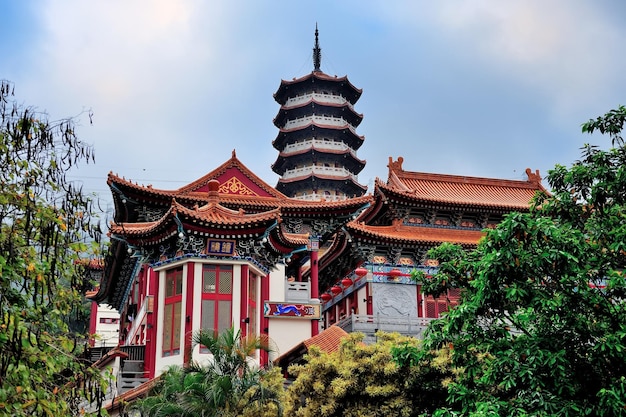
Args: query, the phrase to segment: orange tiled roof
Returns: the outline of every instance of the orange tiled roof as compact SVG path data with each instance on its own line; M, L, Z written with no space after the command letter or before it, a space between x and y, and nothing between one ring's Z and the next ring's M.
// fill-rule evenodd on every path
M348 333L338 326L334 325L314 336L299 343L286 352L281 355L274 360L274 364L285 367L300 357L305 354L308 349L312 346L318 346L320 350L327 353L331 353L339 350L342 339L349 335ZM287 361L287 363L282 362Z
M109 412L116 410L132 401L145 395L160 381L162 375L160 375L150 380L145 382L134 388L129 390L122 394L114 398L109 404L105 405L105 409Z
M399 157L397 162L390 158L389 169L389 176L386 184L377 178L377 186L384 191L396 193L415 200L450 204L489 207L499 207L511 209L527 209L532 198L537 191L548 193L546 189L541 185L541 179L538 172L532 173L529 168L526 171L529 178L528 181L497 179L404 171L402 167L403 157Z
M239 170L254 183L271 192L268 196L219 193L219 201L222 206L228 206L251 207L272 209L281 208L289 211L303 209L330 210L363 205L371 202L372 196L366 196L340 201L306 201L288 197L266 184L244 166L233 153L233 157L217 169L188 185L177 190L165 190L154 188L150 185L140 185L109 172L107 184L114 184L118 187L134 190L170 201L174 198L187 201L197 201L199 205L207 203L209 199L208 191L193 191L208 184L213 179L224 173L226 170L234 167Z
M194 195L201 188L205 186L212 180L216 179L230 170L235 170L240 172L245 177L262 190L267 195L258 197L272 197L280 200L287 197L263 181L242 163L236 156L236 152L233 150L231 158L221 165L212 171L198 179L176 190L164 190L152 188L152 185L140 185L110 172L108 175L107 184L123 185L129 188L141 191L147 191L155 195L176 197ZM197 194L205 196L207 192L204 191Z
M360 232L365 235L384 240L392 240L417 243L418 242L437 244L447 242L470 245L476 245L484 233L476 230L469 230L445 228L417 226L394 225L388 226L371 226L360 222L352 221L345 226L349 229Z
M173 207L172 207L157 221L146 222L128 223L124 222L120 223L110 223L109 233L130 236L135 236L146 235L157 230L171 221L171 217L173 213Z
M313 346L319 347L323 352L330 353L338 350L342 339L349 335L341 327L334 325L321 332L317 335L303 342L307 349Z
M290 233L283 231L281 233L282 238L287 242L295 246L300 246L307 245L309 242L309 233L303 234Z
M280 211L278 208L264 212L247 214L242 210L237 211L229 209L216 202L209 202L207 205L193 209L187 208L174 200L173 205L175 212L183 214L193 219L211 224L230 225L239 225L256 223L280 218Z
M189 209L173 200L170 209L159 220L151 222L125 223L113 223L110 228L111 233L132 236L147 235L172 222L174 217L179 213L197 221L201 224L239 226L249 224L254 224L271 220L277 220L280 216L280 210L276 209L256 214L247 214L242 211L237 211L226 208L217 203L212 202L202 207L194 209Z

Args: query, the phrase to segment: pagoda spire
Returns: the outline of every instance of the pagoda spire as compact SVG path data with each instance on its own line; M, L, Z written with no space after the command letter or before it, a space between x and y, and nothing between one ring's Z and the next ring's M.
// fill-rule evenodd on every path
M316 22L315 37L315 45L313 49L314 72L320 72L321 60L321 50L319 46L318 28Z

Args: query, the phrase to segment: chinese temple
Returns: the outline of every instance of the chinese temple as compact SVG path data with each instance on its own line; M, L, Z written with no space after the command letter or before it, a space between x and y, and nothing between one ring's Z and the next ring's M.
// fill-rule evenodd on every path
M119 370L117 395L157 376L168 366L209 357L210 353L191 343L191 335L200 329L221 330L233 327L244 335L265 335L276 344L271 358L259 351L256 359L263 365L283 353L292 351L334 324L347 332L360 331L372 342L377 329L419 336L429 322L458 302L459 294L453 290L438 299L422 295L420 283L410 279L413 269L432 273L437 267L436 260L427 260L426 251L446 241L474 249L486 229L495 227L509 211L526 211L536 192L546 193L538 172L526 171L528 180L510 180L423 173L404 169L404 158L389 158L387 180L377 179L369 195L355 178L365 164L355 156L364 139L353 130L362 118L352 108L361 93L344 78L330 77L320 71L319 47L316 29L313 72L292 82L283 81L274 97L282 106L274 122L281 129L273 144L281 153L272 168L282 177L274 189L239 161L234 150L228 161L180 189L165 190L138 184L110 172L107 179L116 209L109 233L111 242L100 286L91 299L120 311L118 350L127 356Z

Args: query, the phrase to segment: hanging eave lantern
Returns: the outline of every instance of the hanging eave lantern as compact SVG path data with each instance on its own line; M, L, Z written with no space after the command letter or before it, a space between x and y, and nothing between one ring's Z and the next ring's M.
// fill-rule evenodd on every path
M343 291L341 287L337 286L334 286L330 288L331 292L336 295L341 293Z
M354 270L354 271L356 275L360 278L366 275L367 275L368 272L366 268L360 267Z
M401 271L398 269L394 268L388 272L388 277L392 279L395 279L400 276L403 275L402 271Z
M345 278L341 280L341 284L345 287L348 287L352 285L353 283L353 281L352 280L348 278Z
M331 300L332 299L332 295L328 293L322 293L320 297L323 302L327 302Z

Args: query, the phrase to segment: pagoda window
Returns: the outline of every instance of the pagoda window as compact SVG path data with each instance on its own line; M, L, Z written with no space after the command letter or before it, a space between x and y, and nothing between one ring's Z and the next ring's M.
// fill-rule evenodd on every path
M163 329L163 356L170 356L180 354L181 325L181 317L183 278L183 267L166 271L165 290L165 299Z
M233 275L233 267L230 265L204 265L203 269L202 296L202 312L201 325L203 330L212 330L220 333L228 329L232 326L232 297Z

